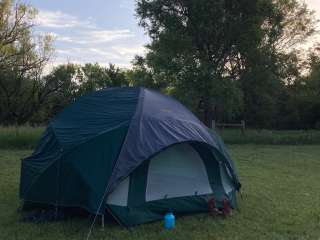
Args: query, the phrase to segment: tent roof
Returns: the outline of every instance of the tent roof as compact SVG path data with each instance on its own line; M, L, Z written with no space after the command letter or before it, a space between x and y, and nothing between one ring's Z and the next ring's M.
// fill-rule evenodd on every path
M67 149L81 144L97 136L120 127L128 127L135 112L139 96L140 88L108 88L100 91L96 91L79 98L76 102L68 106L49 124L60 144L63 149Z

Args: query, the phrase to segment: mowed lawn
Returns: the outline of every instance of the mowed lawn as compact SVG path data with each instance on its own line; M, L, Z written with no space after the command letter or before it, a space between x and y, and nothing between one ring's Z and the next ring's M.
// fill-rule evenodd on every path
M289 146L247 145L232 145L228 147L237 166L243 187L243 198L239 198L239 211L235 211L233 216L227 218L211 217L206 214L199 214L190 216L178 217L176 222L177 226L173 231L164 230L161 222L151 223L138 226L128 230L114 224L107 224L104 230L97 224L90 239L180 239L184 240L203 239L308 239L320 240L320 145ZM19 223L20 215L17 210L20 204L18 197L20 162L21 158L31 153L30 150L0 150L0 240L25 239L40 240L85 239L90 223L88 219L77 219L45 224Z

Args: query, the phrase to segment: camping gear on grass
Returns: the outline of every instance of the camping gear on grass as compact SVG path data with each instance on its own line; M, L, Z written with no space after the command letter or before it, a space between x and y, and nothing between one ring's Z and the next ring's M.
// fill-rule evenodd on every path
M169 212L165 215L164 220L164 225L165 229L169 230L174 228L175 226L175 217L172 212Z
M208 198L215 197L217 207L223 207L223 200L227 199L233 209L236 205L236 191L240 189L240 183L233 164L221 140L215 133L208 130L190 111L177 101L158 92L143 88L129 88L111 88L90 93L80 98L74 103L67 107L50 122L32 155L22 160L20 187L20 197L26 202L47 204L57 207L77 207L85 209L90 213L102 215L107 211L123 225L128 226L161 219L169 210L178 213L208 212Z

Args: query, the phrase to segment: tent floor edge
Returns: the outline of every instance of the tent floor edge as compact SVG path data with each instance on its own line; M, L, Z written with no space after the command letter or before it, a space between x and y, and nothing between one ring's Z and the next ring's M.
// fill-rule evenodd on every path
M130 227L128 226L120 220L120 218L116 215L118 214L115 214L109 204L106 204L105 211L107 211L112 217L119 225L128 229Z
M132 226L154 221L161 220L168 211L171 210L178 215L185 215L197 213L205 213L209 211L208 202L215 194L208 194L206 195L189 196L183 197L173 198L157 200L144 203L138 206L121 206L113 205L109 204L108 207L127 228ZM237 207L235 194L230 192L228 195L231 206L234 210ZM222 202L219 196L218 199L217 206L221 209L223 206Z

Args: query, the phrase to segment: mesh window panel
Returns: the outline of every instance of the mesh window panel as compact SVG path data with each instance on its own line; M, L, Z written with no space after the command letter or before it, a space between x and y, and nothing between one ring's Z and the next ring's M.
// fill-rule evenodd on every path
M213 193L209 181L204 163L199 155L192 146L186 143L182 144L175 145L161 152L151 159L148 171L146 194L146 201L150 201L169 198L198 195Z

